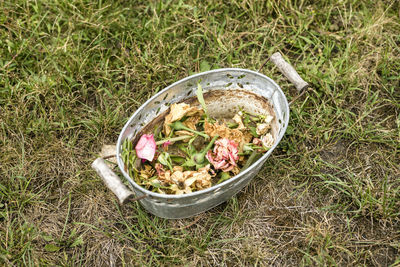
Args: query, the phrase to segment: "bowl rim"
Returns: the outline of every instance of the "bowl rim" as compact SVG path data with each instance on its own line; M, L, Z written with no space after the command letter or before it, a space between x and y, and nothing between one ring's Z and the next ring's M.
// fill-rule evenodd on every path
M289 105L286 97L279 85L273 80L264 74L251 70L239 68L220 68L199 73L188 76L173 83L166 87L150 98L140 106L128 120L120 132L116 146L116 152L118 167L124 176L135 189L135 194L139 196L136 190L140 191L144 195L148 197L167 200L170 199L177 199L190 198L203 195L216 190L239 179L240 179L252 170L251 166L245 170L225 181L205 189L186 194L179 195L163 194L150 191L142 187L135 182L124 169L124 164L120 155L121 151L121 145L123 141L123 135L133 119L136 116L148 105L152 103L155 99L171 88L179 84L195 78L204 76L211 73L226 72L228 71L245 72L256 75L268 80L273 84L283 97L286 107L286 119L283 126L283 131L279 134L277 139L273 146L261 157L251 165L255 166L266 159L272 152L280 142L284 135L288 126L290 117ZM146 126L142 126L138 132L139 133L141 129Z

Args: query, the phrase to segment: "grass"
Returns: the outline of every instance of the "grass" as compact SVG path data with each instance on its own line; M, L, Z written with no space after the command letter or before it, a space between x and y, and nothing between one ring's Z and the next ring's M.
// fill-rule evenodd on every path
M0 209L0 265L65 265L69 266L132 265L352 265L395 266L400 263L400 179L400 33L398 1L285 1L220 1L88 1L6 1L0 1ZM312 86L309 91L292 105L290 125L284 138L255 179L237 196L212 210L186 220L165 220L149 215L137 202L121 207L89 166L103 144L115 143L122 126L138 107L151 96L168 85L193 73L220 67L237 67L257 70L274 51L281 51ZM278 82L290 100L297 95L293 87L269 62L261 71Z

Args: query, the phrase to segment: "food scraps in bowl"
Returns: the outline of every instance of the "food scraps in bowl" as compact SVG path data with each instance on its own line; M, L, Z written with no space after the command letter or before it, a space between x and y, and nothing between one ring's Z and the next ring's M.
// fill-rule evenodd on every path
M200 107L184 103L175 103L170 106L169 113L165 116L162 126L155 127L152 133L142 134L134 145L131 140L126 139L123 144L121 156L125 166L125 170L136 183L148 190L163 194L173 194L177 195L186 194L205 189L228 180L247 168L273 146L274 138L271 132L272 115L261 115L248 112L241 108L230 118L214 118L208 113L200 83L196 93Z

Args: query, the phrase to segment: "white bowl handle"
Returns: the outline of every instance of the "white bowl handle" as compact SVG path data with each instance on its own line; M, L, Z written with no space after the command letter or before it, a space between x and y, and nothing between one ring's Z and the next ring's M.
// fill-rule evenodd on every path
M275 52L277 53L272 54L270 58L270 59L278 68L282 74L286 77L295 85L296 89L300 92L309 87L309 84L303 80L294 68L286 61L285 60L279 52Z
M122 182L118 176L112 171L106 163L103 158L98 158L92 163L92 167L102 179L105 184L117 197L121 205L132 198L135 194L127 188Z

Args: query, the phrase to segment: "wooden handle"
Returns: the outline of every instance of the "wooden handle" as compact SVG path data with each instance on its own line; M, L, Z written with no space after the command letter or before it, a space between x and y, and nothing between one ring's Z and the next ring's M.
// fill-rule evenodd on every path
M134 193L127 188L122 182L118 176L108 167L105 161L101 158L97 158L92 164L92 167L98 174L102 179L105 184L117 197L121 205L125 203L134 196Z
M295 85L296 89L300 92L305 89L309 86L309 84L303 80L297 72L289 63L285 61L281 54L277 52L272 55L271 55L270 59L278 68L282 74L286 77Z

